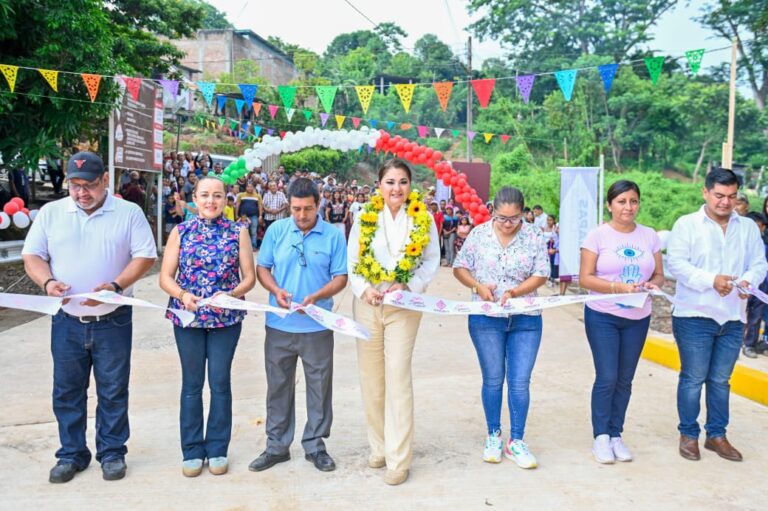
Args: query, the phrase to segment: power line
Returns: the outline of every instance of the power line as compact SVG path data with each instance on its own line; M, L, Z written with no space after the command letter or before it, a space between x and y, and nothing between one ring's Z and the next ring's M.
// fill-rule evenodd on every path
M458 41L460 39L460 35L455 23L449 3L449 0L444 0L444 4L452 27L454 32L454 35Z
M369 17L354 5L351 1L347 0L344 0L345 4L346 3L374 26L375 29L379 25L375 22Z

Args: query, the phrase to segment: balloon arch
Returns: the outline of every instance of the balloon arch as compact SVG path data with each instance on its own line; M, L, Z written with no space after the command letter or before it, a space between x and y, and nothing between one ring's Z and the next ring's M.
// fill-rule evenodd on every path
M471 216L476 225L490 220L490 213L477 193L468 183L466 174L457 172L448 161L444 160L441 152L399 136L392 136L384 130L373 130L365 126L357 130L328 130L309 127L297 132L286 132L282 138L268 135L245 151L244 155L224 169L222 177L226 184L233 184L236 180L255 168L260 167L263 160L270 156L285 153L296 152L309 147L318 146L344 151L358 150L362 145L367 145L378 152L383 151L414 164L427 166L434 171L436 178L441 180L446 186L451 186L456 200Z

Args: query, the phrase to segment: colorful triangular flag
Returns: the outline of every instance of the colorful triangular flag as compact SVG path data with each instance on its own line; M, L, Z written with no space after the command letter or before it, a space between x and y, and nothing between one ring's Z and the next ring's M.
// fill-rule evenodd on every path
M535 82L536 75L525 75L521 76L518 76L515 78L517 87L525 104L529 103L530 96L534 82Z
M705 51L704 49L698 49L694 50L690 50L685 52L689 68L692 74L697 74L700 68L701 64Z
M0 70L4 76L10 88L11 92L14 92L16 82L18 73L18 66L2 64L0 64Z
M417 126L418 136L421 138L426 138L428 129L427 126L421 125Z
M400 129L405 131L410 129L414 126L410 123L403 123L400 125Z
M223 127L226 120L224 117L219 117L218 120L220 126Z
M488 79L480 79L472 80L471 83L482 109L487 108L495 85L495 78L490 78Z
M316 86L316 92L325 111L328 112L333 109L333 105L337 91L337 86L331 86Z
M506 144L510 138L510 136L505 134L499 135L502 142L502 144Z
M375 119L370 119L368 122L369 126L373 128L376 128L378 124L378 121Z
M295 109L293 108L288 108L286 109L285 110L286 116L289 122L291 121L294 113L295 113Z
M258 85L254 84L239 84L238 86L240 90L244 100L247 104L251 104L254 100L258 90Z
M58 71L54 70L42 69L37 69L44 78L52 89L56 92L58 92Z
M270 115L272 119L275 119L275 117L279 107L276 105L270 104L268 107Z
M343 125L346 118L346 116L340 115L336 114L338 115L335 115L335 119L337 124L338 129L341 129Z
M663 68L665 57L663 56L656 57L645 58L644 61L647 68L653 85L657 85L656 84Z
M179 83L177 80L160 79L159 82L164 89L174 98L178 95Z
M373 85L364 85L360 86L354 86L357 93L358 99L361 105L363 113L366 114L370 105L375 88Z
M400 99L406 113L409 112L415 88L415 84L395 84L395 89Z
M227 98L226 96L218 95L216 97L218 108L219 111L223 113L225 109Z
M310 110L305 109L304 111L303 109L303 113L307 121L310 121L312 117L312 111Z
M386 123L388 132L389 131L393 129L392 128L395 126L395 122L393 121L387 121Z
M555 72L555 77L560 88L567 102L571 100L578 69L571 69L569 70L564 70Z
M253 102L252 104L253 112L255 117L259 115L262 105L262 103L258 102Z
M213 102L214 95L216 84L212 82L203 82L199 81L195 83L197 84L201 92L209 107L211 107Z
M438 82L432 84L440 103L441 107L444 112L447 110L448 103L452 92L453 82Z
M618 64L614 63L598 66L598 71L600 75L603 82L605 92L608 93L610 90L616 73L618 68Z
M278 88L278 93L282 101L285 108L289 108L293 106L293 105L297 90L297 86L281 85Z
M476 134L476 132L472 131L467 131L467 138L471 141L475 138Z
M254 133L255 137L258 137L260 134L262 130L262 127L260 126L254 126Z
M141 85L142 79L140 78L124 76L122 78L130 94L134 101L138 101Z
M353 126L356 130L359 126L361 121L361 118L357 117L352 117L352 120Z
M88 90L89 95L92 102L94 102L97 96L101 79L101 75L93 74L81 73L81 76Z
M235 100L236 107L238 114L242 113L243 108L246 104L245 100L237 98Z
M487 133L483 133L483 136L486 144L488 144L493 136L495 134L486 132Z
M460 132L460 131L456 129L452 129L451 132L453 137L456 138L459 136Z
M238 122L234 120L230 120L230 128L231 130L235 130L238 126Z
M321 112L319 113L321 121L321 126L324 127L325 127L329 117L329 114L324 112Z
M436 127L434 128L433 128L438 139L439 138L440 138L442 134L445 130L444 128L440 128Z

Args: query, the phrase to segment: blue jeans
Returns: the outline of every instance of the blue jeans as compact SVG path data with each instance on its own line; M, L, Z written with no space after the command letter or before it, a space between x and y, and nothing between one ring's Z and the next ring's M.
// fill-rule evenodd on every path
M482 315L470 315L468 322L470 336L477 352L483 380L481 395L489 434L501 429L500 421L504 379L506 375L508 395L508 405L510 416L510 438L522 440L530 402L530 379L537 355L542 335L542 316L512 315L508 317L490 317Z
M57 420L61 446L55 454L58 459L70 461L83 470L90 463L91 453L86 444L87 408L87 393L92 368L96 385L97 402L96 413L96 460L101 462L124 457L127 452L125 444L129 437L128 394L132 340L132 311L130 307L122 307L115 316L100 322L82 323L77 319L67 316L61 311L52 318L51 337L51 350L54 368L52 397L54 414Z
M673 316L673 333L678 346L681 362L677 396L678 413L680 422L678 428L681 434L693 438L698 438L700 431L698 420L702 385L706 382L706 402L707 412L705 428L708 437L720 437L725 435L729 419L729 407L730 379L741 347L744 325L738 321L730 321L721 326L710 318L682 318Z
M183 460L213 458L227 455L231 434L232 417L231 366L243 324L238 323L229 327L217 328L185 328L174 326L174 332L182 368L182 385L180 399L180 431ZM210 402L205 436L203 432L203 404L202 395L207 363L208 381L210 392Z
M631 394L632 382L646 338L650 322L650 316L637 320L629 319L597 311L585 306L584 316L586 333L592 353L596 373L591 398L593 437L606 433L612 437L621 436Z
M260 216L257 215L248 217L250 221L249 230L249 234L251 238L252 247L255 251L259 246L258 239L259 217Z

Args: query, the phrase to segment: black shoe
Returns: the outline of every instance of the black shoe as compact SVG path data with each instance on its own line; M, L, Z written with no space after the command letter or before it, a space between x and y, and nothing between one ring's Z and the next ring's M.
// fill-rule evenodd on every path
M126 465L124 459L120 458L112 459L102 462L103 479L110 481L122 479L126 474Z
M49 477L49 482L55 484L68 482L74 478L75 474L84 470L68 460L59 460L55 466L50 470Z
M759 354L764 355L768 355L768 342L763 341L759 341L755 346L755 351Z
M336 469L336 465L334 461L326 451L319 451L311 454L307 453L305 456L305 459L312 462L317 469L321 471L328 472L332 471Z
M754 359L758 357L758 353L757 352L754 348L749 346L745 346L742 351L744 355L748 358L750 358Z
M265 451L260 456L250 463L249 470L256 472L268 469L279 463L290 460L290 453L288 452L281 454L272 454Z

